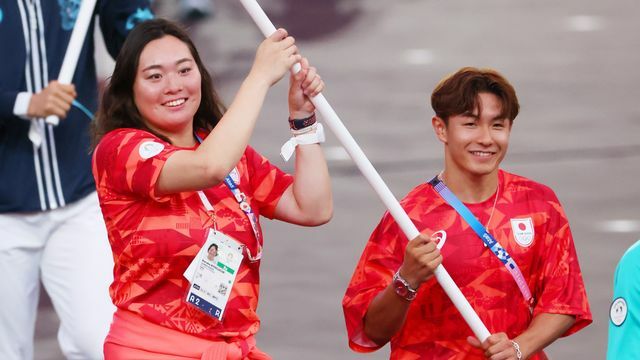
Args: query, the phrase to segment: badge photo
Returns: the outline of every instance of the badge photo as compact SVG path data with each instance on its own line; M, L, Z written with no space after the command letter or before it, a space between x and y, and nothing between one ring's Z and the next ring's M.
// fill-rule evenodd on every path
M513 233L514 240L520 245L524 247L529 247L533 242L535 234L534 229L532 218L528 218L516 219L511 219L511 225Z
M612 303L610 309L610 319L612 323L616 326L621 326L626 319L628 311L627 303L623 297L617 297Z

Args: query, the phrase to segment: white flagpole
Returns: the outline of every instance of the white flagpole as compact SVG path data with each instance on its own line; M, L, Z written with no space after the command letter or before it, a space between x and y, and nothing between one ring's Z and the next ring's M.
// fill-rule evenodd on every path
M311 99L316 108L355 163L385 205L408 239L412 239L419 235L419 232L397 200L382 179L328 102L322 94L318 95ZM491 334L464 296L444 267L440 265L435 272L436 279L459 311L477 338L482 342ZM262 32L265 37L270 36L276 29L256 0L239 0ZM300 64L294 64L294 72L300 71Z
M78 14L65 55L57 81L63 84L71 84L76 68L79 56L82 49L93 14L95 8L96 0L83 0L81 3ZM46 122L53 125L58 125L59 121L58 116L53 115L46 117Z

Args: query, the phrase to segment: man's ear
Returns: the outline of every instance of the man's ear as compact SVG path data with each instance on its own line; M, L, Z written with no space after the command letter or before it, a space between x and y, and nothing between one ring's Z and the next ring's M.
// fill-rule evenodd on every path
M447 126L444 120L437 116L432 117L432 125L435 133L439 140L445 144L447 144Z

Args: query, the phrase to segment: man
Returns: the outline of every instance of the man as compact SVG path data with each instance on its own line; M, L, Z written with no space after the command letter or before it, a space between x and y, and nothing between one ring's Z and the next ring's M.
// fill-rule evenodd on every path
M640 353L637 343L640 336L640 241L638 241L627 250L621 259L616 269L614 280L614 288L613 299L610 309L609 334L607 356L607 360L614 360L618 359L633 360L640 359Z
M435 112L432 123L436 136L444 145L444 170L437 176L414 189L400 202L422 234L409 242L390 215L386 213L367 244L344 297L343 304L351 349L361 352L373 351L391 341L391 359L546 359L542 349L559 337L574 333L591 322L591 315L567 219L554 193L547 187L498 168L507 151L511 127L520 109L514 88L497 71L464 68L442 80L432 94L432 106ZM433 270L442 263L492 334L483 344L475 337L433 276ZM480 237L485 229L497 239L497 243L488 235L484 241ZM472 212L463 218L464 208Z
M78 13L80 0L39 1L25 0L0 0L0 42L4 48L0 70L0 249L0 291L2 302L0 309L0 359L33 359L33 337L41 279L61 321L58 338L63 353L69 359L102 359L102 345L110 323L114 308L108 296L108 286L112 279L113 263L91 173L88 127L91 119L77 108L72 108L72 101L77 99L79 108L95 109L97 101L97 84L93 53L93 20L79 58L72 85L63 85L56 81ZM97 1L96 10L108 50L115 58L128 32L140 21L152 17L147 0ZM50 115L56 115L62 118L58 126L47 125L43 119Z

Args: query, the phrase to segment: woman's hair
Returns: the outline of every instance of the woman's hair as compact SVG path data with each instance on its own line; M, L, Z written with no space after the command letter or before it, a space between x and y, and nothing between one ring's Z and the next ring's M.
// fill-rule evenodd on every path
M121 128L133 128L145 130L168 142L170 140L146 126L141 115L134 102L133 88L136 77L140 56L146 45L155 40L168 36L172 36L183 42L189 49L196 63L201 76L201 102L194 116L193 129L213 129L221 118L225 110L218 96L214 90L211 77L204 65L193 43L186 32L174 23L165 19L153 19L139 24L129 33L117 57L114 71L105 88L92 129L92 139L94 147L99 143L100 139L110 131Z
M212 250L210 249L214 247L215 247L216 251L218 250L218 245L214 243L213 243L208 247L208 251Z
M492 69L481 69L470 67L465 67L441 80L434 90L431 96L431 104L434 111L437 116L447 123L449 117L474 111L478 105L478 97L479 93L490 93L496 95L500 100L502 107L502 117L513 122L519 112L519 105L515 90L511 84L499 73Z

